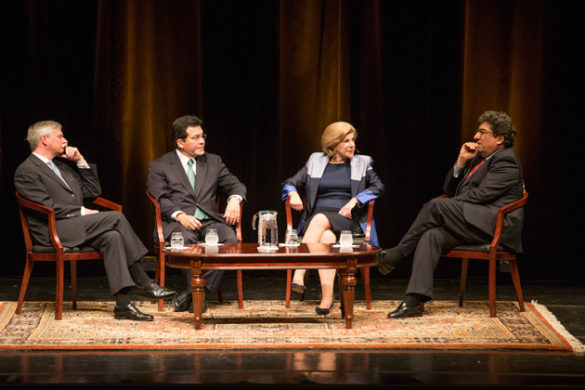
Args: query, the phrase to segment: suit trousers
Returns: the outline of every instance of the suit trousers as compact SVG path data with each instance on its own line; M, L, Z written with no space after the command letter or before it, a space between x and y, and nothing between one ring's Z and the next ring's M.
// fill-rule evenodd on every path
M202 225L201 229L195 231L184 227L180 225L180 230L183 234L185 244L192 244L204 242L205 238L205 233L210 229L216 229L219 237L219 243L236 243L237 239L234 228L226 223L210 218L211 219L202 220ZM203 276L207 290L213 293L217 292L224 274L224 270L211 270L206 272ZM187 269L182 270L187 282L187 290L192 293L191 276L191 272Z
M141 259L147 252L146 248L137 236L124 215L116 211L104 211L94 214L78 217L83 224L86 234L86 240L85 244L99 251L103 257L105 269L112 295L127 287L136 286L132 278L129 271L130 266Z
M397 246L404 256L408 256L414 252L411 276L405 295L414 294L421 297L423 301L432 299L433 293L433 275L440 259L442 250L463 244L469 244L489 242L492 238L486 233L465 221L463 211L463 202L449 198L434 198L422 208L410 228Z

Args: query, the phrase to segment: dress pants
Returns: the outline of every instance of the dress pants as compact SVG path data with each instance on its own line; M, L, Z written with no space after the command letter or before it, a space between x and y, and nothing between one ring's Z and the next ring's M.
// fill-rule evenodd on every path
M202 221L202 225L201 229L195 231L184 227L180 225L181 230L175 230L177 231L181 231L183 234L185 244L192 244L204 242L205 238L205 234L208 229L216 229L217 231L220 243L237 243L237 237L234 228L224 222L221 222L211 218ZM217 292L224 274L224 270L211 270L206 272L203 276L206 282L205 286L207 290L213 293ZM191 272L187 268L180 271L182 271L187 281L187 290L192 293L191 276Z
M114 295L122 289L127 287L136 286L132 278L129 271L130 266L141 259L148 251L141 241L136 235L134 231L124 215L116 211L104 211L94 214L78 217L83 224L86 234L86 240L84 244L93 248L99 251L104 259L104 265L110 288L111 295Z
M415 294L424 300L430 300L433 295L433 275L440 259L442 250L463 244L471 244L489 242L492 238L486 233L465 221L463 211L463 202L449 198L434 198L422 208L411 226L397 246L405 257L414 252L411 277L405 294Z

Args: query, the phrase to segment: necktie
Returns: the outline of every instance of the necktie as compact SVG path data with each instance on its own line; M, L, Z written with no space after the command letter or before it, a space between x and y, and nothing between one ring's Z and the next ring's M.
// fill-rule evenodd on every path
M485 160L483 160L477 164L470 172L467 176L466 179L469 179L472 174L483 164Z
M195 192L196 188L196 176L193 167L194 161L195 163L194 159L189 159L188 162L187 176ZM199 220L201 220L209 218L205 213L198 208L197 208L194 216Z
M54 163L53 161L49 161L47 164L51 169L61 180L66 186L70 191L71 189L71 188L65 180L61 173L59 169Z

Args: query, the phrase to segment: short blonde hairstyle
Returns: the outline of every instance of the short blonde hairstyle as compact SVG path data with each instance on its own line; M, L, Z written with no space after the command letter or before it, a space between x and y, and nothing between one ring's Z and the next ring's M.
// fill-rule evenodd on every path
M34 123L28 128L27 139L32 152L37 149L40 139L44 135L48 135L52 134L55 129L61 129L62 125L58 122L50 120L47 120Z
M321 143L323 152L327 154L331 158L335 153L335 148L348 134L353 133L354 137L354 140L357 139L357 131L351 124L341 121L332 123L327 126L323 132L321 139Z

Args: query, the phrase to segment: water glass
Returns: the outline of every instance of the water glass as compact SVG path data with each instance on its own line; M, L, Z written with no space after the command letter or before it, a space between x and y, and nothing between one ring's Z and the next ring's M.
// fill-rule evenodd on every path
M218 238L218 234L216 229L208 229L205 235L205 244L213 246L218 244L219 239Z
M298 237L297 232L296 230L291 228L292 229L287 229L285 236L285 245L290 246L294 246L298 245Z
M344 230L340 232L339 245L342 247L351 247L353 243L353 241L352 232L348 230Z
M172 248L181 249L184 247L184 240L182 232L173 232L171 235L171 239L170 243Z

